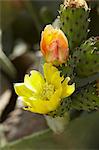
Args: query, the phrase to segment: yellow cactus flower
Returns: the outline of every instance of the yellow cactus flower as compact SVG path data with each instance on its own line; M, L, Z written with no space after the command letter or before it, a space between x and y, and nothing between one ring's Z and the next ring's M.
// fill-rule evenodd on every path
M26 110L28 110L35 113L46 114L50 112L50 111L54 111L58 106L59 105L62 98L70 96L74 91L75 89L75 84L69 85L68 84L68 83L70 79L69 77L65 78L60 76L60 73L57 68L53 66L49 63L45 63L43 67L44 71L44 76L43 78L42 74L37 71L34 70L29 73L31 73L30 76L27 74L24 79L24 83L18 83L14 84L14 88L16 93L20 96L25 107L23 108Z
M44 29L44 31L42 33L40 45L41 51L46 60L46 62L53 63L51 64L58 65L64 63L65 63L68 58L69 53L68 42L68 41L65 35L62 31L62 30L55 28L54 29L52 25L47 25Z

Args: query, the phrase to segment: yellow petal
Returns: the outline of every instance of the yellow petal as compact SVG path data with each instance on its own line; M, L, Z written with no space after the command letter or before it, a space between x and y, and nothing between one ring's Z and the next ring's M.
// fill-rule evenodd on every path
M44 80L42 75L40 75L42 74L37 71L34 70L29 73L31 73L30 77L27 73L27 76L26 74L24 80L24 84L30 89L35 92L40 92L45 81Z
M62 96L60 97L64 98L70 96L75 90L75 84L73 83L72 85L68 85L68 82L71 80L69 79L71 78L67 77L62 84Z
M24 83L16 83L15 85L14 83L14 88L17 95L27 97L31 97L33 93L33 91L32 91L25 86Z
M55 86L55 88L59 88L61 86L61 82L62 82L64 78L62 77L60 77L60 73L61 72L57 71L53 74L52 73L51 84Z
M54 27L53 29L52 25L47 25L42 33L43 33L42 36L44 37L46 44L49 44L51 41L53 37Z
M47 101L48 100L40 100L42 99L34 100L30 100L25 98L24 100L27 105L28 106L30 107L26 108L24 109L27 110L28 110L32 112L42 114L46 114L50 112L51 111L55 110L58 106L61 99L60 98L60 94L61 96L62 89L61 88L55 92L52 97L51 100Z
M44 74L45 78L48 83L51 83L51 78L53 74L57 71L59 70L55 67L51 65L53 64L47 63L45 63L44 66L43 70L44 68Z
M25 98L24 101L25 104L26 102L26 106L30 106L24 109L27 110L28 110L32 112L42 114L46 114L48 112L47 103L49 103L45 100L38 99L36 100L30 100Z
M61 99L62 88L61 87L57 90L56 90L51 99L49 102L48 108L49 106L49 112L52 111L53 111L57 108L60 103Z

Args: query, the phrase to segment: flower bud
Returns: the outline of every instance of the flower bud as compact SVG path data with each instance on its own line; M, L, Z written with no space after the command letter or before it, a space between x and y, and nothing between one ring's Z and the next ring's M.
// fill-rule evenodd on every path
M59 65L60 64L65 63L68 58L69 53L68 42L67 38L66 37L62 31L59 29L55 28L54 29L52 25L47 25L42 33L41 40L40 44L41 50L42 53L45 58L46 62L49 62L55 65Z

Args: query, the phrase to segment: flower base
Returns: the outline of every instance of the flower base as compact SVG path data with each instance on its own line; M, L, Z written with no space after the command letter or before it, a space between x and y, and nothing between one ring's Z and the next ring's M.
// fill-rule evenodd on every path
M65 113L64 116L60 117L59 116L54 118L51 116L49 116L45 115L45 118L49 127L54 133L59 134L63 132L66 127L66 126L69 122L70 118L69 113Z

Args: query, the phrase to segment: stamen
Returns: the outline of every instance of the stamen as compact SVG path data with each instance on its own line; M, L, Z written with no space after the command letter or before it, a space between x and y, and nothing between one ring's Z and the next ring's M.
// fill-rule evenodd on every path
M50 100L50 99L53 94L55 90L54 85L46 83L45 84L43 88L43 92L41 94L41 98L45 100Z

